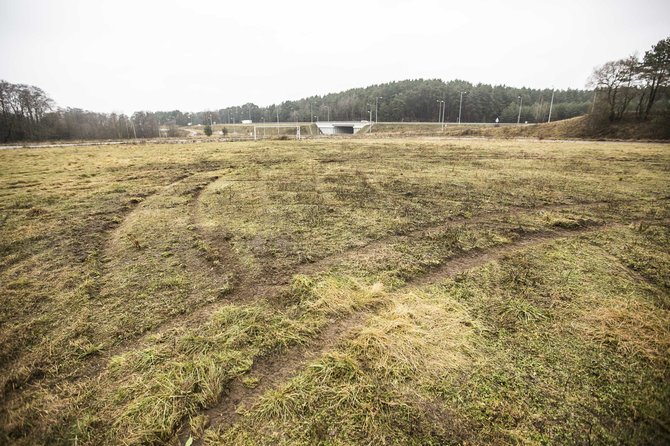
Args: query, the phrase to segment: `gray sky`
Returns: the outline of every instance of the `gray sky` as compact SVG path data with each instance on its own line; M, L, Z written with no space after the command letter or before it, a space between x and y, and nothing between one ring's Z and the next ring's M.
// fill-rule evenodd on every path
M463 79L467 81L533 87L582 88L594 65L647 50L660 39L670 36L670 0L573 0L551 1L532 0L480 1L385 0L286 1L62 0L0 0L0 78L15 83L29 83L43 88L59 105L102 111L170 110L197 111L241 104L249 101L262 105L390 81L419 78Z

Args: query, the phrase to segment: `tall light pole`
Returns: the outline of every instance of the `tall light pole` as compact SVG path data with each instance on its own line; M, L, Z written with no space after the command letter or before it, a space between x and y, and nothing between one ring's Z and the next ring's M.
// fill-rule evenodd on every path
M368 103L367 105L369 109L368 111L369 115L369 129L368 133L371 133L372 125L373 124L372 117L372 108L371 104Z
M383 99L383 97L376 97L375 100L375 123L378 123L378 101L379 99Z
M522 96L520 95L519 94L518 98L520 101L519 106L519 110L518 115L517 124L520 124L520 119L522 104Z
M465 92L461 91L460 94L459 112L458 119L458 124L462 123L461 122L462 103L463 101L463 94L467 94L469 92Z
M325 107L327 110L327 121L330 122L330 106L325 106Z
M439 121L441 124L441 129L444 130L444 123L446 108L446 102L443 100L437 100L440 106Z
M447 99L443 100L443 104L442 119L442 130L444 131L446 119L446 100Z
M548 118L548 122L551 122L551 118L552 110L553 106L554 96L555 91L553 89L552 91L552 95L550 105L549 115Z
M310 101L310 109L311 123L313 123L313 115L312 104Z

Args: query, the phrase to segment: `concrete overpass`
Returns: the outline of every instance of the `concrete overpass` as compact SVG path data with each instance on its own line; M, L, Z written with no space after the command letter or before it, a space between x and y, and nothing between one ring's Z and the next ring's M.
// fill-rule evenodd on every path
M335 135L354 134L371 123L367 121L329 121L323 122L319 121L315 123L320 132L325 135Z

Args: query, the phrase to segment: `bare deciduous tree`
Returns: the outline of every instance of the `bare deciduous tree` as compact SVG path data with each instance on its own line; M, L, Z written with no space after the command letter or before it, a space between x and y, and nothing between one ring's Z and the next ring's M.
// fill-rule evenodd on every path
M603 93L607 104L608 120L615 121L621 120L628 106L637 94L636 83L639 63L636 56L632 55L627 58L608 62L601 66L596 68L589 79L588 85L598 91Z

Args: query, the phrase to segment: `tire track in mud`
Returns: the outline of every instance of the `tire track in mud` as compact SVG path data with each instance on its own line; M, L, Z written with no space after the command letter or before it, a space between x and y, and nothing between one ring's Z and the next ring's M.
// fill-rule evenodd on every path
M280 279L280 285L268 284L247 272L239 263L234 253L234 246L229 240L223 240L223 247L215 246L215 252L202 252L196 248L192 248L202 256L203 266L209 269L216 276L223 275L229 278L230 287L223 296L210 303L205 302L188 313L168 318L138 336L132 336L119 342L99 356L92 356L80 375L91 377L100 372L111 358L130 349L141 349L151 337L180 326L196 324L206 318L219 307L235 303L256 302L263 299L277 304L277 298L288 289L291 277L297 274L313 274L327 269L340 263L373 253L386 245L424 235L433 231L438 231L459 224L477 224L497 215L501 215L500 211L490 211L470 218L462 216L450 218L415 229L406 233L393 234L371 241L363 246L355 246L322 258L311 263L299 265L283 273ZM206 243L212 243L211 235L202 227L201 199L204 192L224 175L225 167L184 175L146 198L133 209L108 237L105 255L109 255L110 249L109 245L119 239L119 235L135 213L148 206L151 199L165 194L176 186L197 176L202 176L205 181L199 182L181 194L191 194L191 202L184 207L190 212L189 219L193 227L189 234ZM600 205L619 204L623 201L595 201L595 202L564 204L552 204L530 208L517 206L507 208L505 214L518 212L523 214L542 211L590 207ZM214 240L218 245L222 240ZM97 291L100 295L100 286Z
M221 166L214 169L179 175L173 182L158 188L155 192L141 196L142 200L129 202L132 204L125 213L121 222L113 226L100 243L100 253L95 262L97 275L94 284L88 289L91 311L103 311L107 300L104 295L105 287L114 273L110 264L114 262L113 253L116 244L120 243L126 228L135 215L148 207L153 199L166 194L183 183L192 179L197 176L207 178L209 174L222 170ZM85 379L94 377L101 372L110 358L128 349L128 344L137 340L137 337L131 336L106 349L102 354L88 356L82 359L82 363L73 371L74 375ZM51 379L40 373L32 373L28 378L16 383L10 379L3 387L2 394L6 397L12 390L18 390L38 380ZM196 194L210 182L216 180L218 176L209 177L209 181L204 184L200 183L182 193ZM62 358L44 358L41 368L47 367L49 363L60 361ZM13 362L19 361L22 357L17 357Z
M140 337L140 343L149 336L164 332L178 326L197 323L223 305L242 303L251 303L263 300L281 305L278 297L287 290L292 278L297 274L314 274L342 263L374 252L387 245L415 238L459 224L468 225L481 223L496 215L502 218L506 215L512 216L516 213L523 214L546 211L575 209L577 211L595 206L612 206L639 201L634 199L618 200L578 201L574 203L555 203L536 206L509 206L501 210L492 210L470 217L463 216L449 217L421 225L417 228L388 235L369 241L363 245L348 247L343 250L325 256L309 263L297 264L284 270L269 280L261 273L252 273L241 266L238 259L234 254L235 246L229 239L209 233L203 226L203 217L201 207L201 198L208 188L224 177L226 168L221 168L200 173L222 172L206 183L195 188L189 210L194 233L204 244L212 247L212 252L201 252L210 266L216 274L226 274L231 276L230 287L222 297L213 302L200 304L187 314L178 315L157 325Z
M516 213L522 215L538 212L557 210L586 209L594 206L624 204L629 200L614 201L605 200L587 202L551 204L533 207L511 206L504 211L496 210L479 214L473 217L460 216L447 218L438 222L431 222L410 231L387 235L370 241L363 245L354 246L321 258L309 263L299 264L292 268L286 270L279 276L275 278L277 283L269 283L257 275L251 275L242 269L237 268L232 290L220 300L197 307L192 312L172 319L157 327L147 335L163 332L180 325L192 324L207 317L220 306L241 303L251 303L265 300L280 305L277 298L288 289L292 277L299 274L309 275L324 271L339 264L369 255L388 245L412 239L460 225L474 225L486 222L496 216L503 217ZM235 264L235 259L229 253L234 251L233 244L226 240L226 249L213 253L211 261L216 260L220 264ZM212 237L197 224L202 222L202 218L197 216L193 220L200 237L212 244ZM194 200L193 209L197 212L198 203ZM201 190L198 197L205 191Z
M158 212L159 216L157 221L164 225L173 226L180 224L174 221L168 222L170 214L181 208L188 210L206 186L221 177L215 173L222 170L221 166L214 169L201 171L185 175L146 198L134 208L114 230L108 237L101 259L103 269L98 280L98 296L102 306L106 300L124 289L123 267L130 263L144 264L148 257L164 248L153 246L166 241L168 234L160 233L153 237L143 233L137 234L138 239L134 239L137 229L132 226L143 221L141 213ZM190 270L211 270L212 266L198 252L196 247L197 235L186 229L186 220L176 234L171 235L184 245L178 247L177 254L182 256L181 261L191 260ZM121 340L106 351L105 357L110 357L123 351L128 343L137 341L138 336L132 336ZM165 198L177 200L182 199L186 203L161 203L160 200ZM200 291L194 287L187 292L190 297ZM133 236L134 248L128 247L129 241L124 239ZM165 320L158 323L159 327L173 316L165 315ZM146 282L153 274L141 278ZM138 337L152 332L152 328ZM187 246L190 241L194 246ZM105 296L106 291L110 296Z
M145 194L135 194L123 205L119 207L120 213L123 219L120 223L113 225L107 225L104 235L97 246L99 247L101 253L95 260L95 268L97 276L92 286L88 288L89 300L94 301L100 297L102 286L102 280L109 274L107 266L107 256L110 244L118 231L120 231L124 224L145 202L153 197L199 173L179 174L173 181L166 185L158 188L153 193ZM29 376L18 381L15 381L11 378L4 383L0 392L3 396L7 396L14 391L19 390L27 386L36 381L40 381L46 378L42 369L48 366L50 362L56 361L59 359L42 358L37 369L33 370ZM10 363L3 366L7 370L11 370L14 364L22 360L22 356L17 356ZM100 358L96 356L88 356L89 363L99 363ZM142 200L137 200L138 196Z
M208 281L216 279L211 275L232 274L231 283L233 287L226 295L213 302L196 306L193 311L165 319L138 336L131 336L120 340L101 354L89 357L75 373L84 380L93 379L105 370L111 358L130 350L140 349L149 342L150 337L173 328L192 323L199 324L219 307L240 302L252 302L262 299L272 300L283 292L294 274L312 274L358 256L372 253L386 245L450 227L459 224L476 224L501 213L493 210L471 218L463 217L449 218L436 224L434 222L405 233L388 235L372 241L363 246L355 246L322 258L312 263L299 265L283 272L283 283L279 285L269 285L255 280L237 261L232 243L224 240L223 246L209 258L195 247L189 249L198 254L204 268L210 270ZM203 227L200 205L203 193L225 174L226 167L219 166L215 169L197 172L182 176L147 197L130 211L119 225L108 236L100 259L108 259L126 230L138 213L151 206L152 200L177 193L175 188L199 176L199 180L179 194L190 195L190 201L183 206L194 229L182 232L187 236L207 241L209 236ZM515 212L528 213L556 209L583 208L610 203L609 201L569 204L553 204L531 208L523 207L509 207L502 215ZM363 320L361 315L359 320L352 318L348 324L341 324L336 321L327 325L319 339L338 339L351 327L355 326ZM105 262L101 261L101 272L95 297L99 297L105 280L112 268ZM310 358L308 350L304 349L304 360L296 361L301 364ZM276 358L275 362L283 365L283 358ZM300 359L300 350L296 350L295 356ZM262 356L261 361L272 363L271 359L264 360Z
M218 429L222 431L232 426L240 417L240 409L253 407L266 392L275 388L291 379L310 362L332 350L358 328L364 325L366 320L376 314L390 302L389 298L372 301L365 308L331 322L316 336L309 343L257 358L247 376L259 379L258 384L252 388L245 386L240 377L231 381L218 404L201 412L207 417L208 429ZM569 237L573 237L606 229L618 225L613 223L589 225L573 229L558 229L526 235L511 243L484 249L477 248L457 254L419 276L410 280L401 288L392 293L404 292L444 280L526 248ZM188 420L184 420L182 426L176 434L183 444L191 435L188 425Z

